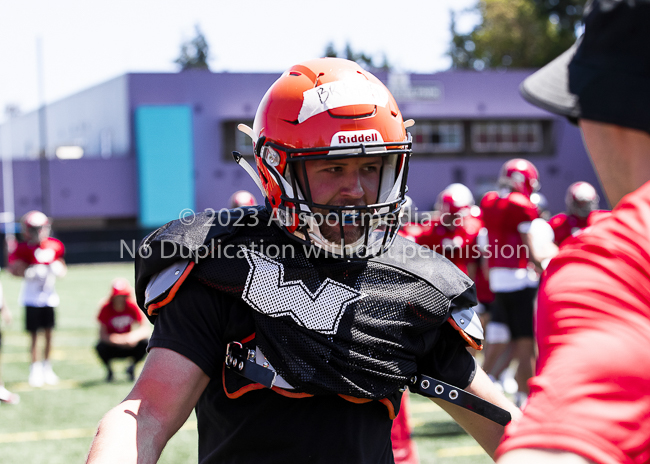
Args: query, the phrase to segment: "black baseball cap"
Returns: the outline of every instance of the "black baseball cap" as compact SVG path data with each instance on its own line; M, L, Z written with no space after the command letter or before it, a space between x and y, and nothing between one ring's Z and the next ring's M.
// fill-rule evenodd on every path
M530 103L557 114L565 116L574 123L579 119L587 119L650 132L650 0L593 0L586 4L584 14L584 33L573 46L557 58L524 80L520 87L520 93Z

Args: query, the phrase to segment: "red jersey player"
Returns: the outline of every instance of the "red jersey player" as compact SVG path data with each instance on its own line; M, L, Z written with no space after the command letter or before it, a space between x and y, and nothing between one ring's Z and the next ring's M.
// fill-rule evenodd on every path
M126 279L117 278L112 283L110 296L100 309L97 318L100 323L100 340L96 346L96 350L100 358L104 363L107 369L106 381L110 383L113 379L113 371L111 367L111 360L117 358L131 358L132 361L126 371L131 381L135 380L135 368L137 363L145 357L150 332L147 325L143 324L144 316L137 306L132 295L132 290ZM140 326L134 329L134 325Z
M230 209L249 206L255 206L258 204L256 199L252 193L246 190L239 190L232 194L229 200L229 207Z
M555 236L555 244L559 246L565 239L610 214L607 212L597 210L599 203L599 197L594 187L590 183L580 181L571 184L567 190L565 201L566 205L566 212L558 214L550 219L549 223L553 229Z
M482 227L481 221L471 215L470 209L474 204L473 196L470 190L464 185L458 183L450 185L439 194L436 203L434 214L422 223L416 223L410 222L404 225L400 234L414 241L418 244L431 249L444 256L454 263L457 267L474 279L476 275L476 239ZM411 463L418 462L417 452L410 436L411 432L407 421L408 411L408 397L404 394L400 412L394 421L392 429L392 439L395 463ZM414 216L412 204L408 204L404 215ZM411 203L409 198L406 203Z
M644 348L650 343L650 181L650 50L647 46L650 36L650 2L616 2L595 0L585 8L584 33L576 45L526 80L521 86L522 94L531 103L578 121L591 159L601 180L610 204L616 205L611 214L562 244L558 255L551 261L543 276L536 319L539 356L536 376L530 380L531 394L522 418L507 427L505 436L497 452L499 464L521 463L632 464L650 462L650 359Z
M59 297L54 288L56 279L65 275L64 246L60 241L50 236L50 222L46 215L39 211L30 211L21 218L21 228L24 241L19 243L8 258L8 270L14 275L24 278L20 299L26 310L26 329L31 335L31 362L29 381L31 386L40 387L43 383L52 384L58 383L58 378L52 370L50 360L52 331L55 324L54 308L59 305ZM44 333L45 345L42 363L37 360L37 336L41 329Z
M474 203L472 192L464 185L459 183L454 183L445 188L438 196L435 206L436 210L431 221L420 236L416 239L417 243L433 250L447 258L472 279L476 277L476 264L477 254L476 239L482 227L481 221L472 215L470 210Z
M515 356L519 362L515 378L518 384L517 402L522 403L528 394L527 381L532 375L534 359L533 320L534 304L538 282L538 276L532 264L533 260L531 247L532 239L529 235L530 225L538 216L537 206L530 200L530 196L540 188L539 175L535 166L529 161L522 159L511 159L502 166L499 177L499 190L486 193L481 202L484 224L488 231L488 246L486 253L488 260L490 288L495 294L491 320L486 328L486 342L490 348L486 353L485 368L489 375L510 341L514 342Z

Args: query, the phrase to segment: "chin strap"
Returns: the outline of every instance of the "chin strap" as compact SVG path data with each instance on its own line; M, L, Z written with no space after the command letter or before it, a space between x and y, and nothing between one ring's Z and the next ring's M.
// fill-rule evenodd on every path
M415 393L428 397L438 398L469 410L505 427L511 420L511 415L508 411L464 390L436 379L423 375L412 377L409 386L409 390Z

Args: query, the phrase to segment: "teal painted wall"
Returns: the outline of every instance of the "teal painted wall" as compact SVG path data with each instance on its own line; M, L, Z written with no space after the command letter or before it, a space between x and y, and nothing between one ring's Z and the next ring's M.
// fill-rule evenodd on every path
M173 106L139 106L135 112L135 131L138 165L139 189L139 222L144 227L157 227L178 218L182 210L195 209L194 160L192 112L189 106L175 105Z

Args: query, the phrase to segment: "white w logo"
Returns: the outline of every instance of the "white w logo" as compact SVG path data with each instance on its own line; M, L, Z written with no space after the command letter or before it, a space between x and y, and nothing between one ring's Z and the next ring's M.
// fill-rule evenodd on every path
M273 317L288 315L298 324L309 329L325 334L332 334L336 333L340 320L346 308L349 304L359 300L366 295L350 287L327 278L313 294L301 280L285 282L283 265L258 252L242 247L250 266L246 284L242 297L252 308L261 313Z

